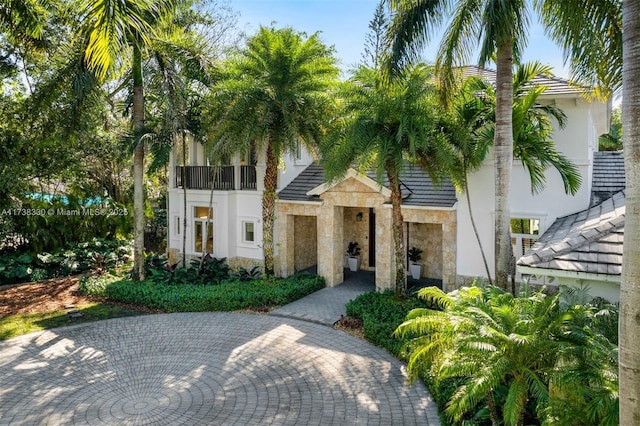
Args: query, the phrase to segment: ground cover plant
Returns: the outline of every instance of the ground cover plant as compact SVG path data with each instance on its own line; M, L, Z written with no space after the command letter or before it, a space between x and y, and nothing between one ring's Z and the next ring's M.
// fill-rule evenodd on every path
M226 280L214 285L186 284L175 285L149 280L138 283L123 279L106 282L107 278L94 279L85 283L82 290L90 294L103 297L110 301L131 304L169 312L231 311L245 309L267 309L289 303L325 287L324 278L306 273L299 273L287 278L279 279L274 278L251 280Z
M105 240L95 238L87 242L72 244L65 249L59 249L52 252L42 252L37 254L23 253L13 253L3 254L0 258L0 285L20 283L73 275L92 270L98 273L121 267L131 259L131 247L130 242L123 240Z

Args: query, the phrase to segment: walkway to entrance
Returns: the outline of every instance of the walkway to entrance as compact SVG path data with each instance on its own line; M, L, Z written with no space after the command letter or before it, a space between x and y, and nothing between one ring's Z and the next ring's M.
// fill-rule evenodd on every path
M340 319L342 315L346 315L346 305L350 300L354 299L359 295L375 290L375 272L365 271L352 272L345 268L344 275L344 282L337 286L333 287L327 287L301 299L272 311L269 315L298 319L331 326Z

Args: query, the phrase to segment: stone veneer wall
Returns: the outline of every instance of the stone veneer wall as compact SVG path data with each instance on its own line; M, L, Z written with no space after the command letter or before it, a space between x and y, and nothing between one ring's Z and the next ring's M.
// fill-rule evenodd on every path
M403 206L403 217L405 222L410 222L410 229L421 229L424 236L417 237L429 243L424 247L418 247L424 250L422 263L427 265L423 270L423 275L429 274L438 274L438 263L440 267L440 273L444 290L449 291L454 290L457 286L456 260L457 252L457 226L455 210L445 210L412 208L408 206ZM409 246L415 246L415 237L410 236ZM441 260L438 260L438 239L440 239L440 246ZM418 224L425 225L422 229Z
M369 250L369 209L365 208L360 208L346 207L344 210L344 228L343 245L345 253L350 242L357 242L361 250L360 255L360 269L369 270L375 270L369 267L369 259L370 255ZM362 220L357 222L357 214L362 212Z
M313 216L294 216L294 231L295 235L294 246L294 266L296 271L306 269L317 264L317 219Z
M442 279L443 275L442 249L443 245L442 232L442 225L431 223L409 223L408 229L410 234L404 238L406 242L408 236L408 248L415 247L423 250L422 258L418 263L423 265L421 277Z
M294 273L296 268L296 238L306 238L307 227L297 226L299 216L316 216L317 241L316 245L318 274L324 277L328 286L340 285L344 278L344 254L349 241L357 241L361 247L362 265L366 268L368 264L368 209L373 208L376 215L376 262L375 273L377 291L391 288L394 281L392 226L392 210L386 199L377 188L373 188L353 177L330 188L320 196L321 202L290 202L279 200L278 205L277 223L278 229L278 252L276 260L281 275L285 276ZM425 209L403 206L403 215L406 222L425 225L420 230L424 235L421 239L425 241L425 256L429 263L426 273L441 277L445 290L454 290L456 283L456 210ZM356 216L358 212L363 212L363 220L357 223ZM439 261L438 250L441 254Z

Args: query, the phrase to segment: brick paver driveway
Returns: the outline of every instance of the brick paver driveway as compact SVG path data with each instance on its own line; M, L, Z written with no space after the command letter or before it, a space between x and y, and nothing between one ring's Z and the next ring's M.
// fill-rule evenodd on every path
M50 330L0 342L0 424L111 424L261 425L266 424L310 425L350 425L355 424L380 425L439 424L435 406L422 383L407 385L401 364L386 352L365 342L325 326L285 318L227 313L192 313L142 316L116 319Z

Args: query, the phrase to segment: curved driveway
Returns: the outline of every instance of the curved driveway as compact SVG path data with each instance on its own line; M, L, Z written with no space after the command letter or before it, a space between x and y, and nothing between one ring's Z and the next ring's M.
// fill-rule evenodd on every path
M121 318L50 330L0 342L0 424L83 424L252 425L280 424L293 425L435 425L439 424L436 407L422 383L407 384L401 363L384 351L365 342L325 326L285 318L229 313L184 313Z

